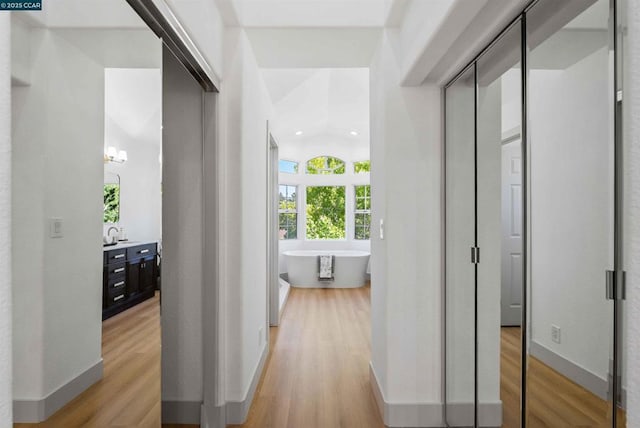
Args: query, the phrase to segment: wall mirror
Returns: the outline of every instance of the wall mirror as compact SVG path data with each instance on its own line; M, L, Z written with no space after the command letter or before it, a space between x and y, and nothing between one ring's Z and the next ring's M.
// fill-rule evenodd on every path
M104 203L103 220L104 224L112 224L120 222L120 189L121 183L120 176L117 174L105 171L104 175L103 198Z

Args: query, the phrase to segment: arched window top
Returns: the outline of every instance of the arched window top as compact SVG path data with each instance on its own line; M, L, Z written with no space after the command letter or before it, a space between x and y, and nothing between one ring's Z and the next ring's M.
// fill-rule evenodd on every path
M328 156L320 156L307 161L306 168L306 173L309 174L324 175L341 174L345 174L345 162L340 159L334 157Z

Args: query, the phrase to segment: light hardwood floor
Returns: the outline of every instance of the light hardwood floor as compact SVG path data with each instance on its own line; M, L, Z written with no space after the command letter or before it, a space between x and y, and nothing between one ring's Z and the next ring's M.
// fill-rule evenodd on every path
M369 382L370 340L370 287L354 289L292 289L280 327L271 329L271 350L264 375L258 388L247 422L234 428L384 428Z
M234 428L384 428L372 393L368 370L370 355L370 287L357 289L292 289L280 328L271 328L271 350L247 422ZM42 424L14 424L15 428L39 427L50 428L160 427L160 338L159 297L149 300L104 322L103 337L104 378ZM561 428L568 427L607 428L611 410L607 403L532 357L529 363L528 428ZM504 428L519 428L520 328L502 328L501 395L504 405ZM185 425L164 425L164 428L193 428ZM624 421L625 412L619 412L620 418Z
M160 356L160 335L159 296L154 297L104 322L102 340L103 344L104 376L102 380L91 387L59 411L45 422L40 424L14 424L15 428L37 427L50 428L63 428L160 427L160 383L161 379Z
M527 428L563 428L567 427L598 428L610 427L611 413L611 406L605 401L573 382L534 357L529 357L527 405ZM520 328L502 328L501 377L501 396L504 406L503 428L519 428L520 406ZM619 417L623 423L618 426L624 427L625 412L619 411Z

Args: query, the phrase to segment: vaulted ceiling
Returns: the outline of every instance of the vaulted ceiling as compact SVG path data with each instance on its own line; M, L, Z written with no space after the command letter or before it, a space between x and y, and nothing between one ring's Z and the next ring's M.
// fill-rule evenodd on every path
M266 69L262 71L264 79L274 105L275 115L271 128L279 141L286 144L305 141L309 138L320 136L328 136L345 141L349 144L369 146L369 69L328 69Z

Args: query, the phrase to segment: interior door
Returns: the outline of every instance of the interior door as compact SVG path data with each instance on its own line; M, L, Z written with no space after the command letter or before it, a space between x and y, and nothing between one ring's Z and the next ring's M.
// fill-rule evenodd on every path
M502 144L502 255L501 278L501 326L506 327L521 326L523 278L523 244L522 239L523 235L522 188L522 146L520 138Z

